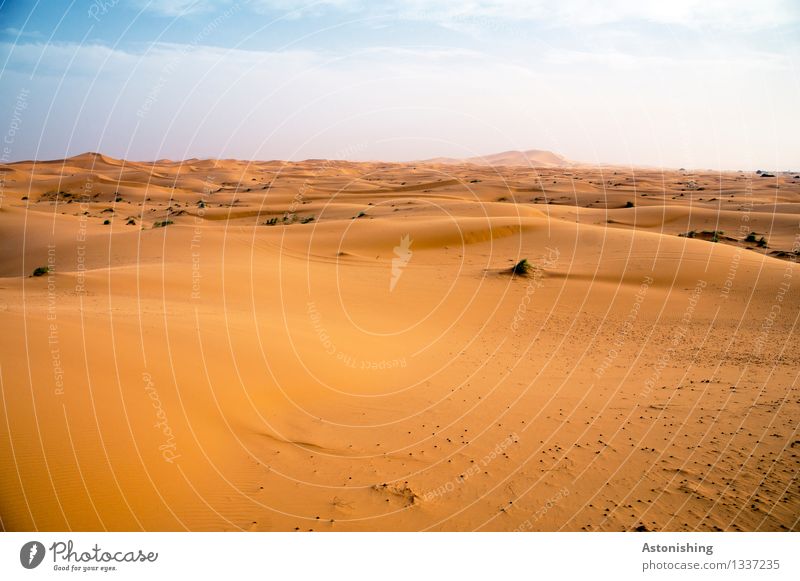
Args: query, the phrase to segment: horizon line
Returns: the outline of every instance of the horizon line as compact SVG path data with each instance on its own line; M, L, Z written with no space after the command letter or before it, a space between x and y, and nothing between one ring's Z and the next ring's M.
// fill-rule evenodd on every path
M343 158L311 157L297 160L276 158L266 159L230 157L193 157L181 159L160 158L156 159L128 159L96 151L87 151L61 158L44 159L30 158L11 161L0 159L0 165L12 165L30 163L51 163L64 162L87 156L97 156L124 163L154 164L163 163L181 164L210 161L218 162L265 163L277 163L292 164L316 162L340 162L358 164L379 163L401 165L415 164L446 165L472 165L478 167L527 167L533 169L576 169L599 168L620 168L671 171L700 171L738 173L759 173L772 172L784 174L796 173L800 174L800 170L788 169L777 169L766 166L753 169L740 168L686 167L661 166L652 164L632 164L616 162L587 162L565 159L565 164L524 164L478 163L469 160L478 160L506 154L523 154L534 151L564 157L550 150L532 149L523 150L513 149L462 158L447 156L437 156L423 159L401 160L375 159L360 160Z

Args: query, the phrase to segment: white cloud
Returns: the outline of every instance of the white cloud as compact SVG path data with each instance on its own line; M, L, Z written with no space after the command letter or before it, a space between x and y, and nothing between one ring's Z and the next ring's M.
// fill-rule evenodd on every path
M41 38L42 34L38 31L32 30L23 30L16 28L12 27L8 27L0 30L0 32L7 35L16 37L37 38Z
M671 55L652 55L614 50L584 50L550 49L544 53L544 61L556 65L586 65L599 66L622 70L645 69L649 71L663 71L669 69L679 69L686 73L708 70L735 69L750 74L767 71L792 71L792 61L788 56L764 51L726 51L723 56L713 57L703 53L688 58Z
M184 16L196 13L209 12L215 9L221 3L210 0L136 0L135 5L143 11L149 12L169 17L175 17Z
M302 2L287 0L254 0L252 4L263 9L289 11L294 15L323 13L327 11L340 11L371 17L398 18L433 21L444 25L471 24L479 26L482 20L491 27L493 21L536 21L551 25L574 27L612 24L635 21L678 26L693 27L699 26L734 30L766 28L796 22L800 19L800 8L794 0L671 0L558 0L387 0L379 3L366 0L321 0Z
M36 75L96 77L121 76L130 76L136 71L140 74L153 74L178 62L184 70L198 72L213 66L233 66L235 70L254 67L266 63L273 65L284 63L288 66L310 66L318 56L316 52L303 50L281 51L253 51L201 45L191 45L168 43L153 43L140 51L134 51L112 48L102 44L53 43L25 43L13 44L0 42L0 54L8 56L8 69L32 73L34 66L39 65Z

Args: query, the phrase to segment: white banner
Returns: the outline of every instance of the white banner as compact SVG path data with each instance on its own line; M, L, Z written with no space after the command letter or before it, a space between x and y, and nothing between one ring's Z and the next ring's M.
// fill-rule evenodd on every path
M799 537L797 533L370 533L309 534L305 533L5 533L0 536L0 579L104 579L123 580L193 578L245 579L249 578L352 580L487 579L703 579L800 579L798 564Z

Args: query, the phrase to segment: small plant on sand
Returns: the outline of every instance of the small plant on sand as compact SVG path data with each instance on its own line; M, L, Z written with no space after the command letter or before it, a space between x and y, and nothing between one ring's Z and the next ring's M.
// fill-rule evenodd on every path
M274 217L267 219L264 223L264 225L272 226L277 224L278 219L276 218L278 217Z
M711 242L718 243L723 235L724 235L724 231L718 230L720 231L716 230L710 231L705 230L700 233L704 236L709 237Z
M109 225L111 224L110 220L106 219L105 221L104 219L103 225Z
M49 273L50 269L48 266L40 266L35 269L32 274L33 277L39 277L45 275Z
M757 236L755 232L751 232L745 237L744 241L747 242L751 243L755 243L758 241L756 236Z
M631 201L627 201L624 207L627 208L632 208L634 207L634 203Z
M366 213L362 211L360 212L359 212L355 218L360 218L366 216Z
M514 265L511 269L512 274L520 276L527 276L533 270L533 266L529 263L527 259L522 259Z
M136 225L135 219L133 218L129 218L127 222L126 221L126 225Z
M697 233L694 230L683 233L678 234L679 237L694 238L695 238L696 234Z
M757 246L760 248L767 248L767 240L762 236L757 242Z
M311 222L315 220L315 216L311 215L300 219L300 223L302 224L306 224Z
M158 221L154 222L153 227L154 228L160 228L168 226L174 224L174 222L170 220L166 220L162 221Z

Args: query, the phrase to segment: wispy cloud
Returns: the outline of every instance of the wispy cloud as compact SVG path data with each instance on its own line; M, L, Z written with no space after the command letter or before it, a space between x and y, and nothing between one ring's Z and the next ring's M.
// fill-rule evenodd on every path
M169 17L173 17L184 16L199 13L210 12L217 8L222 4L228 4L226 0L219 1L207 0L135 0L134 5L146 12Z
M747 0L643 0L634 1L626 0L561 0L557 2L546 0L387 0L379 3L366 0L314 0L306 2L287 0L253 0L252 5L257 8L290 12L295 15L346 12L372 18L380 17L430 21L446 25L499 21L536 21L554 26L582 27L632 22L643 22L688 27L704 27L724 29L760 29L795 23L800 19L800 5L792 0L762 0L758 2Z
M232 67L237 71L255 69L260 66L310 67L323 58L319 53L306 50L276 51L261 51L234 49L203 45L168 43L152 43L137 51L111 47L101 44L82 44L66 42L54 43L31 42L14 44L0 41L0 55L8 55L8 69L31 73L34 66L39 65L38 75L103 76L126 76L134 74L152 74L176 61L180 61L187 75L200 73L213 66L227 68Z
M0 31L2 34L15 37L22 38L43 38L41 32L34 30L22 30L17 28L11 27L6 27Z
M697 71L704 69L718 70L734 68L751 72L756 71L787 71L792 69L792 61L787 55L756 50L748 51L727 52L724 56L710 57L705 54L690 57L663 55L652 55L614 50L584 50L550 49L544 53L543 61L555 65L579 65L584 64L622 70L645 69L649 71L671 69L677 69Z

